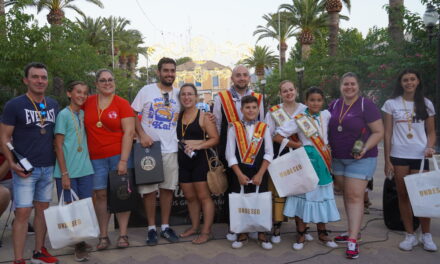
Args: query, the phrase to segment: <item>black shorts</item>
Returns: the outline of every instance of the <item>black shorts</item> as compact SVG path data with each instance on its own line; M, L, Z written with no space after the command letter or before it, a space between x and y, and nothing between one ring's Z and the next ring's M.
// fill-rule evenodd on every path
M196 151L196 156L190 159L184 152L179 149L178 153L179 173L179 183L185 183L202 182L207 181L207 173L209 169L205 152L205 150Z
M390 157L390 158L392 165L397 166L409 166L410 170L420 170L422 159L412 159L400 158ZM429 171L429 160L427 159L425 159L424 167L423 170Z

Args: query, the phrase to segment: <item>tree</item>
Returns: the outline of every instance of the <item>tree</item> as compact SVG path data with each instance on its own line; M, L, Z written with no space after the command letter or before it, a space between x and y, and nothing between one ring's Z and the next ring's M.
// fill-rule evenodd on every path
M38 14L44 9L48 9L49 13L47 16L47 20L50 25L61 25L64 18L65 18L64 9L71 9L75 11L84 17L84 14L77 6L72 4L75 0L37 0L31 5L36 5ZM84 0L94 4L102 8L103 8L103 3L99 0Z
M279 45L281 64L282 66L286 61L286 53L288 46L286 42L288 39L294 36L294 25L289 22L288 13L284 12L280 12L273 14L265 14L262 18L266 21L266 25L264 26L259 25L255 31L254 31L253 35L259 35L257 42L264 38L272 38L280 41Z
M282 4L279 9L284 9L290 13L290 17L292 24L296 26L295 29L300 31L298 35L298 39L301 45L301 54L302 60L306 60L310 56L311 46L315 40L315 34L319 34L321 28L327 27L328 15L325 11L325 2L318 0L293 0L293 4Z
M325 2L325 6L326 10L329 15L329 45L328 54L331 56L335 56L337 53L338 42L339 22L340 17L339 14L342 9L342 2L346 5L349 11L350 11L351 5L350 0L324 0Z
M245 59L241 62L250 68L255 68L255 72L259 80L262 80L264 77L265 69L268 69L276 66L278 62L278 56L274 55L272 51L271 52L267 46L260 46L256 45L254 50L252 51L252 55L249 57Z
M176 60L176 65L180 65L193 60L192 59L191 57L182 57L177 59Z
M103 49L108 38L104 29L104 25L101 17L94 19L90 17L82 16L82 20L76 19L76 22L82 30L86 40L88 44L96 48L101 51Z
M399 47L400 45L404 40L403 28L404 6L404 0L389 0L389 8L388 12L389 18L389 24L388 29L392 42L393 43L395 47Z

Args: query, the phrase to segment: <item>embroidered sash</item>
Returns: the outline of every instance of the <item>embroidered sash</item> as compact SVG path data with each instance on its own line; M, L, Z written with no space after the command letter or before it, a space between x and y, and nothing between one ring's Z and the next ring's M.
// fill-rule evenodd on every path
M217 93L220 97L223 109L227 120L229 124L233 123L234 122L240 121L239 116L237 111L238 111L235 106L231 92L227 90L228 91L224 91ZM256 97L258 101L258 105L259 107L262 100L262 95L258 93L252 92L251 95Z
M246 129L244 125L240 122L234 122L233 125L235 129L236 135L236 140L240 157L241 159L241 163L249 165L253 165L256 157L262 145L264 135L267 125L263 122L257 122L255 125L254 131L250 142L248 142L246 134Z
M319 134L319 130L316 127L313 121L306 115L302 114L295 115L295 119L297 123L299 128L301 129L305 136L309 138L327 166L329 172L331 172L331 161L332 159L330 150L325 143L323 139ZM313 128L308 128L307 125L303 125L306 123L310 123L311 124ZM313 130L317 131L314 133L308 133Z
M278 127L283 125L283 123L291 119L292 119L286 111L282 108L281 104L273 106L269 109L269 111L270 113L272 118L275 122ZM299 142L299 139L297 134L294 134L290 136L290 139L295 142Z

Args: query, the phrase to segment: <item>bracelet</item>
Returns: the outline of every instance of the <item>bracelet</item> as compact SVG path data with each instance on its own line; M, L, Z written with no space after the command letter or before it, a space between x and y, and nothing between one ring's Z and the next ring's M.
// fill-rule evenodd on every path
M67 172L63 172L61 175L63 176L68 175L70 174L66 171Z

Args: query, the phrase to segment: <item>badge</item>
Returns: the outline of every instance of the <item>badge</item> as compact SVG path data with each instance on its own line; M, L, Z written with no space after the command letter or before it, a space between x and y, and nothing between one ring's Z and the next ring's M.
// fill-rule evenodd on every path
M143 158L142 159L140 162L141 168L146 171L150 171L154 169L156 166L156 160L151 156L147 156Z

